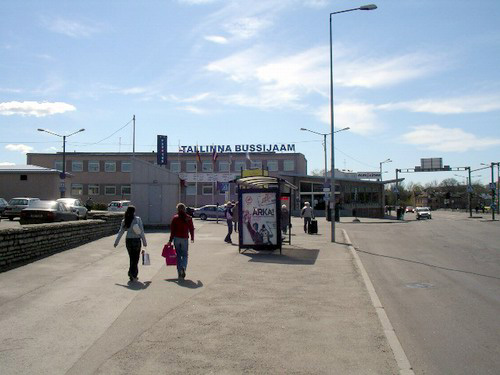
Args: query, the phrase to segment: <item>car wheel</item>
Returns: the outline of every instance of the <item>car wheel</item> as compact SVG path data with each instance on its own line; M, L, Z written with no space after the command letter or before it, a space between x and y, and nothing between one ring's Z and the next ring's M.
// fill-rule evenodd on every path
M13 221L14 219L14 217L9 217L9 221Z
M203 220L207 220L207 215L205 214L200 214L200 219Z

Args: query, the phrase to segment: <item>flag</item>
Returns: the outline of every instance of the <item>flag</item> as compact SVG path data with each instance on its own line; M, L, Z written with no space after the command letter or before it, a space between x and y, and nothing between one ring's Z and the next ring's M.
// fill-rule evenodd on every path
M246 153L246 157L250 162L251 160L250 155L248 150Z
M201 157L198 147L196 149L196 157L198 162L201 163Z
M212 155L212 162L215 163L218 156L218 154L215 148L214 149Z

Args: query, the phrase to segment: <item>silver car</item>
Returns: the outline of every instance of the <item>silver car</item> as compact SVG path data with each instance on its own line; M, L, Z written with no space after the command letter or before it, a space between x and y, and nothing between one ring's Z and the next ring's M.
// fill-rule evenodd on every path
M108 208L107 211L118 212L125 212L130 205L131 205L131 201L126 200L122 200L120 201L113 201L108 204Z
M26 208L30 207L35 202L37 202L41 199L37 198L19 197L17 198L12 198L9 202L8 206L5 209L3 215L7 217L11 222L16 217L20 217L21 211Z
M65 204L70 210L77 214L78 218L78 219L82 219L86 220L88 215L88 209L83 205L79 199L71 198L61 198L56 200L58 201L56 202L61 202Z
M2 216L4 211L8 204L8 203L4 198L0 198L0 217Z
M216 217L223 218L224 216L224 206L208 205L206 205L199 208L195 208L193 212L193 217L198 218L202 220L206 220L208 218L218 218Z
M416 210L416 218L417 220L424 219L432 219L430 207L417 207Z

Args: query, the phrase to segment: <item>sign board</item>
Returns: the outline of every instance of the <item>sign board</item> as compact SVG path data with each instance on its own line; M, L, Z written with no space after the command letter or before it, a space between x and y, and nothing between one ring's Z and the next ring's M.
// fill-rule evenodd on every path
M392 190L394 193L398 194L399 192L399 188L398 190L397 186L394 186Z
M324 187L323 190L323 192L327 193L325 192L330 192L330 187Z
M357 178L360 179L380 179L381 177L381 173L379 172L357 172Z
M66 178L66 174L62 172L60 174L59 173L60 179L65 179Z
M490 190L493 190L493 192L496 188L496 184L495 183L491 183L489 184Z
M236 173L179 173L179 178L188 182L227 182L231 181L240 177L240 174Z
M157 164L160 165L166 165L167 163L167 153L168 137L164 135L157 135Z
M249 189L240 191L241 212L240 229L240 247L267 248L278 248L281 244L281 234L279 229L280 215L278 196L278 189Z
M248 170L242 170L241 175L243 177L266 176L269 176L269 172L267 170L257 169L250 169Z
M474 191L472 186L470 185L468 185L467 188L467 192L469 193L473 193L473 191Z
M180 146L179 151L185 153L194 153L198 152L203 153L213 153L214 151L218 153L245 152L243 153L250 152L248 153L259 152L295 152L295 144L238 144L234 145L184 145Z
M230 190L230 187L229 182L218 182L217 185L218 190L222 193L224 193Z
M424 169L442 169L443 167L443 163L442 158L421 158L421 168Z

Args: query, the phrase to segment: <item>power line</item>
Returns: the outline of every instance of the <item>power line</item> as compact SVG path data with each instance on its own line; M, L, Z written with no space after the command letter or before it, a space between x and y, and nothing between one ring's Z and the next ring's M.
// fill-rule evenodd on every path
M82 143L81 146L90 146L98 144L105 140L109 139L110 138L117 133L129 125L133 120L132 118L129 122L128 122L123 126L114 132L110 135L104 138L97 142L91 143Z

